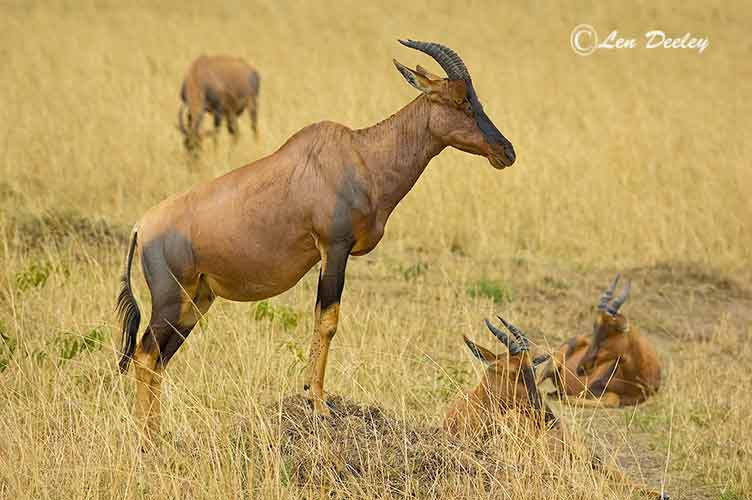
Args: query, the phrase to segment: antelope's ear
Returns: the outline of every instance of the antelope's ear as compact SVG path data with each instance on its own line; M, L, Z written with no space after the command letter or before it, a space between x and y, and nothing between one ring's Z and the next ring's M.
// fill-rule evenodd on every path
M547 361L551 356L550 354L543 354L536 357L532 360L532 364L534 368L543 363Z
M473 355L478 359L486 364L490 364L496 361L496 355L490 351L476 344L463 335L463 339Z
M441 80L441 77L430 72L420 65L416 65L416 72L421 75L429 79L430 80Z
M436 82L434 82L425 76L403 65L395 59L393 61L397 69L409 84L425 94L429 94L437 89Z

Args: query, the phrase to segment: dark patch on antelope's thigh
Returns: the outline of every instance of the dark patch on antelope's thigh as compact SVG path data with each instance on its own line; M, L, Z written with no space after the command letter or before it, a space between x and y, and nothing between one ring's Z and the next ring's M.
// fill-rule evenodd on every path
M176 231L170 231L155 239L144 244L141 254L143 271L152 299L152 311L148 328L143 337L142 350L153 353L155 348L160 350L160 358L164 359L164 353L170 343L171 336L178 334L188 326L181 326L181 313L183 301L194 298L185 296L186 283L195 278L192 247L188 239ZM180 334L185 338L187 331ZM174 349L180 346L181 340Z
M173 326L162 341L160 347L160 354L159 361L161 366L164 368L186 339L192 330L194 325L184 327L182 326Z
M258 95L260 90L260 76L257 71L251 71L248 77L248 82L250 90L250 95Z

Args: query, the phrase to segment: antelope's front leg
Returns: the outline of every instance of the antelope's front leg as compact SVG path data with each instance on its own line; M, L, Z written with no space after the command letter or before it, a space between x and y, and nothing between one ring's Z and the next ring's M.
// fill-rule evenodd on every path
M338 326L339 306L344 285L345 271L351 245L336 245L322 253L322 262L318 285L314 331L309 358L306 383L304 389L312 400L315 413L328 417L331 413L326 403L324 389L324 381L329 349Z

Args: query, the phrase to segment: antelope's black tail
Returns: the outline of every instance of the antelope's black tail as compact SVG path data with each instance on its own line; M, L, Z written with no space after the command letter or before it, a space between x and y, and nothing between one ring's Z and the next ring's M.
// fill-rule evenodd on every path
M126 373L135 350L136 346L136 339L139 328L141 316L139 309L132 291L130 278L132 263L135 252L137 241L137 229L134 228L131 238L127 254L124 272L120 279L120 289L117 301L116 312L121 325L122 335L121 358L119 362L119 368L122 373Z

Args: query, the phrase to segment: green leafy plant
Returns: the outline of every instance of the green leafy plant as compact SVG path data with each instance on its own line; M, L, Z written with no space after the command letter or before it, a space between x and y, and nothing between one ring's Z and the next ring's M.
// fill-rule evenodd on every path
M82 336L72 332L64 332L53 339L52 346L58 359L59 366L85 352L94 352L101 349L107 336L104 327L97 327L90 330ZM41 360L47 357L40 353L39 358Z
M405 267L400 266L400 272L406 281L413 281L426 273L428 269L428 264L422 262L418 262Z
M515 296L513 289L508 285L490 280L486 278L481 278L481 279L473 283L468 287L467 291L470 296L474 298L483 297L491 299L496 304L510 303L514 300Z
M46 262L39 263L33 262L25 269L17 273L15 277L16 286L20 292L24 292L30 289L43 287L46 283L52 271L52 266Z
M266 320L279 324L285 330L289 330L293 329L297 326L299 319L298 313L288 306L282 305L275 305L267 301L262 301L255 304L251 311L252 318L257 321Z
M292 354L292 360L287 368L287 374L290 376L296 373L300 373L305 366L307 361L307 359L304 348L293 338L282 343L281 348Z

